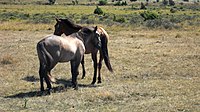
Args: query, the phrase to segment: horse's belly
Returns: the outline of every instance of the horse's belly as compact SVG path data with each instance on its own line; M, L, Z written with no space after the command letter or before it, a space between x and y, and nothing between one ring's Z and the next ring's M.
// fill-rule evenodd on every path
M65 53L61 53L61 55L59 61L60 62L67 62L71 60L75 57L75 53L71 52L67 52Z

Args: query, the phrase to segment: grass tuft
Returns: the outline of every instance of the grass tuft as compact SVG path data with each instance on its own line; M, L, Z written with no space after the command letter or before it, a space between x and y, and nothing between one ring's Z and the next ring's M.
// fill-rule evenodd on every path
M4 65L13 64L15 62L12 56L8 54L7 54L3 56L1 60L1 64Z

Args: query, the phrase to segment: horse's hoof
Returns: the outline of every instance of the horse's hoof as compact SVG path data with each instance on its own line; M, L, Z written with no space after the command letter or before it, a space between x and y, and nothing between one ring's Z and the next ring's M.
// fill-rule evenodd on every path
M78 87L75 87L74 90L78 90Z
M74 90L78 90L78 86L72 87L74 88Z
M50 94L54 91L52 89L48 89L47 92L48 95L52 95Z
M44 92L44 88L41 88L40 91L43 92Z
M96 84L95 83L94 80L91 84L92 85Z
M84 79L86 77L84 76L83 75L81 79Z

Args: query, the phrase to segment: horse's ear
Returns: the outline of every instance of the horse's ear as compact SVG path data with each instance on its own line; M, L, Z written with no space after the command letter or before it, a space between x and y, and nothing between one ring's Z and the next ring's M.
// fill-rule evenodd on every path
M60 19L56 18L56 21L59 22L60 22Z
M94 30L96 33L97 29L97 25Z

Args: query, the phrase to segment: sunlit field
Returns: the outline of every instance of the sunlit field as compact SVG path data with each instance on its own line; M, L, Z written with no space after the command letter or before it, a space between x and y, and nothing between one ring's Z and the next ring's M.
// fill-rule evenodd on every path
M74 6L68 2L64 4L48 5L39 5L34 2L23 4L18 3L6 4L0 4L0 97L0 111L4 112L11 111L55 111L106 112L200 112L200 19L199 4L189 3L185 5L176 4L178 10L173 13L169 10L175 6L160 7L160 4L151 4L147 10L136 9L140 7L140 3L133 4L135 8L130 4L126 6L112 6L114 5L99 6L105 13L102 15L93 15L96 5L87 5L86 1ZM80 65L78 79L79 89L75 90L70 86L71 82L70 63L65 63L59 64L53 69L52 74L57 80L57 83L53 83L53 90L51 95L41 95L40 91L39 76L38 72L39 66L36 50L36 46L37 42L46 36L54 32L55 18L68 18L78 24L86 26L102 26L108 33L110 37L108 45L109 54L114 73L110 73L103 62L102 71L102 84L91 85L93 74L93 63L90 55L85 55L86 78L81 80L82 70ZM158 15L158 18L147 20L145 22L141 14L148 10L152 14ZM193 10L190 6L199 6ZM157 7L152 9L154 5ZM184 10L180 10L182 6Z

